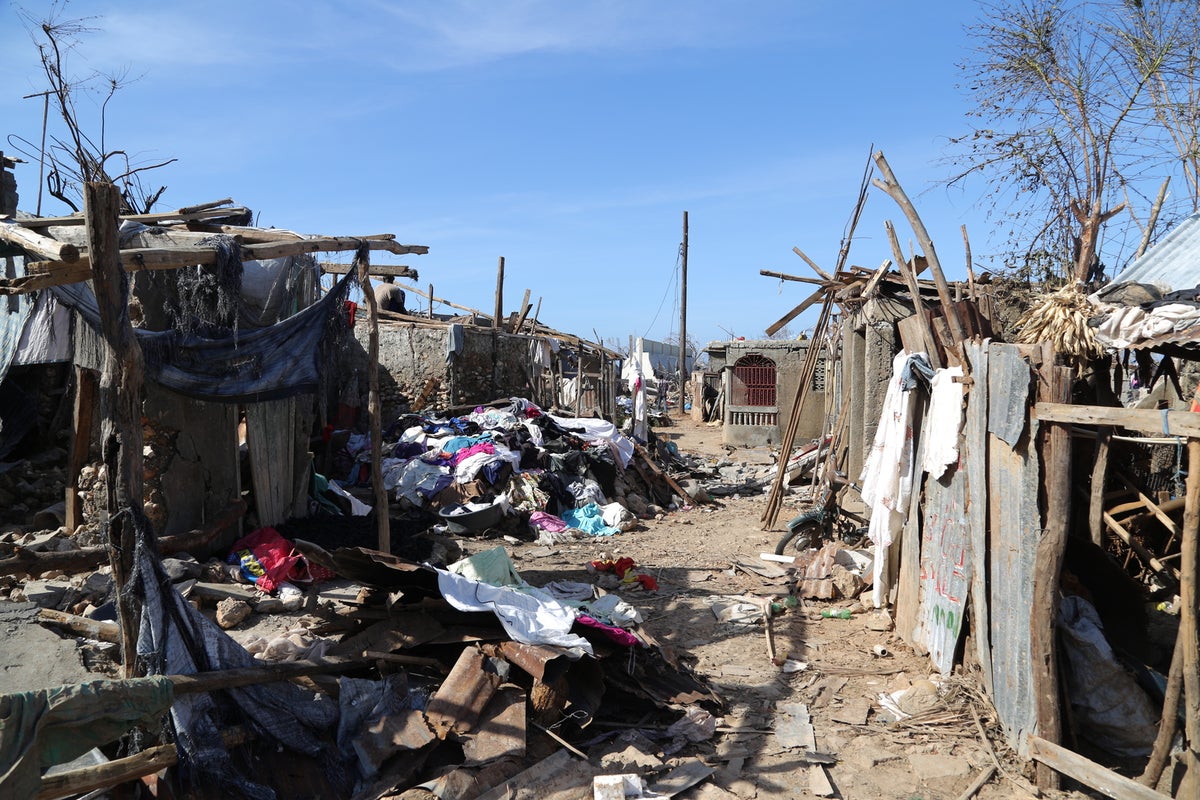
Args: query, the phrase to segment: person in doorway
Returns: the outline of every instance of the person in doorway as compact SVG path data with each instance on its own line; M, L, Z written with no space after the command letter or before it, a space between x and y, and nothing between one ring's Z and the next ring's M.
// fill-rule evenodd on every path
M397 313L405 313L405 302L406 296L404 291L394 283L394 276L386 276L383 281L375 284L374 289L375 298L379 309Z

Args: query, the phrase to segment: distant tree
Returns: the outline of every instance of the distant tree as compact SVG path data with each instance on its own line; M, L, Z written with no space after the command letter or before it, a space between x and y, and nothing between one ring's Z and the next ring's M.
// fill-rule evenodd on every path
M961 153L951 185L980 174L991 184L991 212L1006 219L1009 239L1004 256L1010 267L1030 278L1035 270L1085 281L1098 275L1100 243L1107 226L1127 205L1149 210L1153 191L1172 167L1162 155L1171 135L1167 122L1180 110L1176 80L1186 79L1192 89L1190 109L1195 110L1196 46L1195 3L1191 0L1016 0L985 3L981 20L967 30L978 46L962 66L975 102L969 116L976 121L972 134L953 140ZM1194 116L1174 121L1180 137L1179 154L1195 176L1195 141L1186 132L1197 124ZM1135 214L1114 224L1128 226L1137 220Z
M127 75L107 75L97 72L78 77L67 70L67 55L78 46L81 36L95 31L87 25L91 18L65 20L60 17L64 4L55 1L46 19L39 20L26 11L20 11L37 48L48 87L42 94L54 109L61 125L61 133L51 133L47 122L40 146L16 136L10 136L9 141L26 156L48 167L45 178L47 192L77 212L82 208L82 184L93 181L114 183L120 191L125 213L144 213L149 211L165 191L166 186L150 187L142 183L144 173L171 164L175 159L152 163L138 163L124 150L106 148L106 117L109 101L127 82ZM80 101L86 94L98 97L99 118L94 124L96 129L90 134L80 112Z

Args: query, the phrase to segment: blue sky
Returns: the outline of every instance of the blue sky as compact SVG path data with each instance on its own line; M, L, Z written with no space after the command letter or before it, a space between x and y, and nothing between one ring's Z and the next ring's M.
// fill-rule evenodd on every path
M753 338L804 298L812 287L758 276L759 269L812 276L791 248L797 245L826 269L833 266L872 145L882 150L923 217L951 280L964 276L960 225L967 223L977 263L989 252L989 237L976 196L938 187L949 137L965 132L970 101L957 85L977 4L965 2L661 0L342 0L338 2L208 1L202 4L90 1L65 5L63 18L94 17L67 65L76 74L126 72L136 78L108 104L106 138L142 160L179 159L150 177L169 188L158 208L168 209L229 197L256 210L258 224L335 236L394 232L401 242L429 245L429 256L377 259L414 265L438 296L491 313L498 256L506 258L505 311L515 310L526 287L542 300L541 321L567 332L625 342L632 334L664 339L678 332L677 259L684 210L690 215L688 334L701 344L733 335ZM36 51L18 10L42 17L50 5L29 1L0 7L0 133L39 140L43 105L20 97L45 88ZM897 205L873 188L852 245L850 262L874 268L890 255L882 221L892 219L904 243L914 237ZM23 209L34 210L37 165L18 169ZM788 327L794 335L816 321L811 312ZM67 213L62 204L46 199L43 214ZM97 128L95 108L82 106L83 117Z

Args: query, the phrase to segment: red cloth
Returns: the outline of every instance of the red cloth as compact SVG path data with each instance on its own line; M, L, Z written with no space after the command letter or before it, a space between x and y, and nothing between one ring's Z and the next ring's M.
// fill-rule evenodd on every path
M659 586L655 578L648 574L633 574L636 563L631 557L622 557L616 560L593 561L589 564L596 572L612 572L622 579L626 583L637 583L643 588L649 591L657 590Z
M255 582L256 586L268 592L274 592L283 582L306 583L332 578L335 573L318 565L310 564L304 556L296 550L291 542L280 535L274 528L266 527L257 530L237 541L232 547L230 563L240 563L244 574Z

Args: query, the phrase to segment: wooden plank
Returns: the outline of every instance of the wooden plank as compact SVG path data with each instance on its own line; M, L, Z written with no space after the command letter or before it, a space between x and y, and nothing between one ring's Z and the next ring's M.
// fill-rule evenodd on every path
M892 263L890 259L885 259L879 268L872 276L867 283L862 292L862 296L866 298L873 296L880 281L886 276L890 269Z
M774 323L764 330L767 336L773 336L786 325L818 301L824 296L826 289L822 288L815 292Z
M1189 411L1168 411L1044 402L1037 402L1035 409L1037 417L1040 421L1118 427L1147 435L1156 436L1166 435L1193 438L1200 437L1200 414Z
M792 250L798 256L815 272L827 281L831 281L835 280L833 276L819 267L816 263L797 247L793 247Z
M294 498L295 476L295 463L296 398L285 399L246 404L247 444L259 526L269 526L282 523L289 518Z
M1039 762L1092 788L1115 800L1163 800L1164 796L1152 789L1114 772L1076 753L1038 736L1030 735L1028 741L1028 750L1031 757Z
M82 499L79 495L78 479L82 469L88 462L93 425L93 410L98 377L94 371L75 366L75 395L74 399L72 435L67 464L65 498L65 522L68 533L73 533L83 521Z
M372 264L369 269L370 275L374 276L410 278L415 279L419 277L417 271L407 265ZM333 275L345 275L353 269L353 265L339 264L331 262L320 262L318 265L322 272ZM429 297L423 293L416 291L423 296ZM406 292L410 290L409 286L405 288Z
M988 507L989 489L987 463L988 344L965 343L964 348L974 381L967 394L967 405L964 429L962 461L966 470L968 487L967 522L970 533L972 635L980 668L980 679L988 696L993 694L992 669L992 651L990 643L990 614L988 601L987 561L988 539Z

